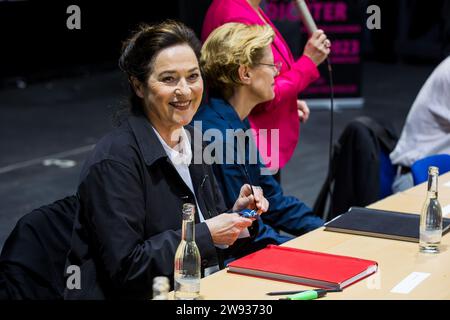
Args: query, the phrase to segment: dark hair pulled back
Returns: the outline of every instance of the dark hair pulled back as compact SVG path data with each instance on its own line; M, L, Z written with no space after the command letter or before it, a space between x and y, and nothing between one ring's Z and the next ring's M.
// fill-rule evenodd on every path
M132 76L144 84L147 80L149 75L152 71L153 63L157 55L160 51L173 46L185 44L191 47L199 60L200 54L201 44L193 31L182 23L171 20L167 20L161 23L152 25L146 24L141 24L123 44L119 64L120 69L128 75L130 94L129 100L130 104L129 106L131 113L137 113L142 111L143 105L142 99L137 96L131 82Z

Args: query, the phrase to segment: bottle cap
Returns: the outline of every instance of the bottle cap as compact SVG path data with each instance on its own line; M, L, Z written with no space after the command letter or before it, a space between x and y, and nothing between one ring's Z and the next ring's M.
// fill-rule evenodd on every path
M195 208L196 208L194 204L188 203L184 203L182 207L183 219L193 220L195 215Z
M163 276L158 276L153 279L153 284L152 288L153 292L153 299L156 300L167 300L167 295L170 289L169 279L167 277Z
M430 166L428 170L428 173L431 174L437 174L438 176L439 172L439 168L434 166Z
M182 207L182 211L188 213L190 213L192 210L192 213L195 213L195 205L191 203L184 203Z
M165 284L169 284L169 280L168 277L162 276L158 276L153 279L153 284L161 283Z

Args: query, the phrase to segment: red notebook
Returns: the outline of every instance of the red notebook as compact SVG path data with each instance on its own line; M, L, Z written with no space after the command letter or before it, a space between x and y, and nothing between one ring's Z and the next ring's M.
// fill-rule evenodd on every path
M234 261L228 264L229 272L291 282L309 286L323 288L342 289L376 272L378 267L377 262L350 257L334 255L292 248L270 245L266 248Z

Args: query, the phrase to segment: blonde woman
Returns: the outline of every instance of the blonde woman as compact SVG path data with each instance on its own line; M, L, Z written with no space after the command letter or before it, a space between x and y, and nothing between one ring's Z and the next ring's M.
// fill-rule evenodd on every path
M234 159L238 159L238 144L233 141L227 141L227 129L247 131L250 127L247 117L255 107L259 104L273 99L275 78L279 71L279 65L276 64L270 47L274 37L274 31L269 26L251 25L246 25L238 23L228 23L213 31L202 47L200 63L203 75L210 90L210 98L207 104L202 105L194 117L194 121L201 121L203 131L210 129L219 129L222 133L223 150L227 149L230 145L234 145ZM259 223L259 232L250 251L257 249L271 243L279 244L291 239L293 237L279 234L278 229L297 236L323 225L323 221L312 213L311 209L297 198L283 195L280 184L270 175L263 175L264 165L259 159L254 164L249 150L255 150L253 139L245 139L245 164L225 163L228 157L216 154L216 162L213 166L214 172L221 188L226 202L229 206L239 193L240 187L243 183L250 183L260 186L270 205L268 212L260 217L265 224Z
M275 34L271 47L275 63L280 63L280 73L274 83L274 98L265 102L253 109L249 116L249 121L253 129L267 129L269 136L276 131L279 135L279 143L272 143L272 139L261 139L257 136L258 147L260 151L273 148L279 149L277 159L265 159L273 172L283 168L290 159L298 143L300 126L300 122L307 122L310 112L305 102L297 99L298 94L302 92L313 82L319 78L318 66L326 59L330 52L331 43L324 32L320 30L316 31L308 41L301 56L295 60L286 42L279 31L260 7L262 0L213 0L208 10L203 24L202 37L202 42L217 28L227 23L243 23L249 25L269 25ZM279 171L276 176L279 180ZM265 156L264 151L261 156Z

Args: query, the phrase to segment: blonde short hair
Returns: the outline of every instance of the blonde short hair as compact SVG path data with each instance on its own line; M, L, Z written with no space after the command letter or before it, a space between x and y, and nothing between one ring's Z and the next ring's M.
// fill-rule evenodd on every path
M273 41L275 35L273 29L268 25L247 25L239 23L227 23L216 29L212 32L205 42L201 50L200 67L210 89L217 92L218 90L226 99L231 96L235 87L241 85L239 78L238 70L241 65L252 67L262 60L264 49L268 47Z

